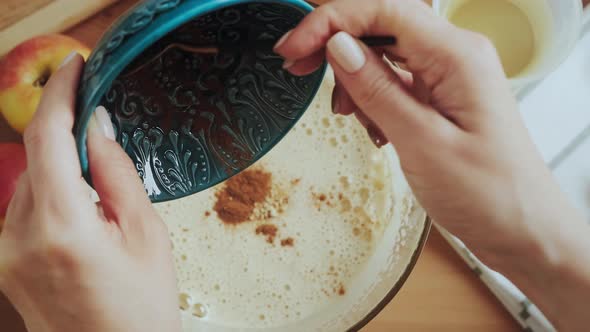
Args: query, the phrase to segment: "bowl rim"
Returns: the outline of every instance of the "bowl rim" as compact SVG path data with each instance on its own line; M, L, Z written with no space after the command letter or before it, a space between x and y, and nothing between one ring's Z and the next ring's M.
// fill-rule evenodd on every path
M124 70L130 64L143 52L159 40L182 25L198 17L233 6L251 3L261 3L278 4L294 7L303 10L307 15L315 9L313 5L304 0L210 0L194 5L191 9L165 25L161 25L156 29L146 32L145 38L130 45L120 57L116 66L110 67L93 88L94 92L88 95L83 104L77 104L77 115L74 131L82 174L85 180L92 186L92 181L89 164L87 146L87 131L91 118L102 98L106 93L111 84ZM138 3L121 15L119 19L110 26L99 40L99 43L109 36L121 24L130 18L132 13L146 3ZM255 163L278 144L285 136L299 121L310 105L310 101L304 111L286 127L284 132L276 138L258 158L254 159L250 165ZM327 69L327 62L325 61L319 69L320 79L310 95L315 96L319 90ZM188 194L180 196L168 196L158 199L150 197L151 203L161 203L192 195L199 191L193 191ZM206 188L199 189L200 191L210 188L240 173L241 171L224 177L220 177L219 181L214 181ZM87 60L91 61L95 53L93 52ZM170 11L177 11L178 7ZM77 98L80 99L80 91Z
M249 3L279 3L294 6L309 13L314 9L314 4L303 0L218 0L198 5L191 11L194 15L183 15L182 19L176 20L173 24L167 25L164 30L155 29L147 35L147 42L139 43L143 46L125 51L124 61L102 79L95 88L96 92L89 97L86 105L79 105L85 107L80 115L76 130L76 138L78 145L78 151L84 176L91 184L88 165L88 158L86 146L87 138L87 129L90 120L101 97L106 93L105 88L140 54L161 38L192 19L227 7ZM345 331L350 332L357 332L370 322L388 305L397 294L405 283L413 270L423 250L431 230L432 224L431 218L426 214L423 228L418 242L410 260L406 266L401 276L396 282L390 291L385 294L382 299L367 315ZM305 110L267 150L269 151L276 146L300 119ZM114 27L123 21L116 21L105 33L100 40L104 39ZM125 17L142 4L138 4L125 12L121 17ZM325 75L327 67L326 62L320 69L322 73L321 78ZM320 80L312 95L316 95L323 80ZM158 200L152 202L160 203L175 199L171 198ZM256 163L264 154L252 162ZM212 183L210 187L214 186L219 183ZM219 182L229 179L232 175Z
M423 228L416 249L415 249L409 262L406 266L404 271L393 287L383 298L367 315L345 331L348 332L357 332L359 331L378 316L393 299L398 293L406 282L417 263L417 262L423 251L426 243L431 231L433 222L431 218L427 215L426 215Z

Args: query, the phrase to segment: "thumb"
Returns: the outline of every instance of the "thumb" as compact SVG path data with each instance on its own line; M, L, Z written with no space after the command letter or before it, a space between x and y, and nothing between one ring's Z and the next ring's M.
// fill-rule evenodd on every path
M339 32L330 39L327 45L328 60L332 66L335 74L342 86L348 93L358 107L367 117L371 121L380 128L388 140L392 142L397 149L424 144L424 139L430 138L435 139L438 134L449 133L458 130L452 123L429 106L421 103L411 94L391 68L385 61L346 32Z
M90 171L94 187L99 197L107 218L112 218L119 222L123 220L133 219L133 213L141 213L142 207L148 206L150 203L143 185L131 160L115 140L115 135L109 114L105 108L100 105L96 110L91 120L88 131L88 154Z

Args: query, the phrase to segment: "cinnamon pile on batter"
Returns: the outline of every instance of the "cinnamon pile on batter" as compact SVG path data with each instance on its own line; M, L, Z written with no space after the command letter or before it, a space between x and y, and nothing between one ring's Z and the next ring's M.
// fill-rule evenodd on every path
M255 170L247 170L229 179L226 183L223 189L216 194L217 199L214 208L221 220L228 224L237 224L249 221L254 211L256 204L264 202L271 192L272 176L271 174L262 170L257 169Z

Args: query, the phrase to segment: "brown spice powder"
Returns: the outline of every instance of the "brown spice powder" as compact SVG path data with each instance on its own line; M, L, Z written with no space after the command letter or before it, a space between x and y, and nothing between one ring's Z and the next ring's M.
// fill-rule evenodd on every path
M258 226L255 231L257 235L263 235L267 237L267 242L272 244L273 243L278 231L278 228L274 225L268 224L264 224L259 226Z
M281 246L286 247L293 247L294 245L294 239L290 237L282 240L281 241Z
M252 214L257 203L264 202L271 191L271 185L272 177L270 173L258 169L256 170L247 170L229 179L226 183L222 190L218 192L216 196L217 200L215 204L214 209L222 221L228 224L238 224L244 222L249 221Z

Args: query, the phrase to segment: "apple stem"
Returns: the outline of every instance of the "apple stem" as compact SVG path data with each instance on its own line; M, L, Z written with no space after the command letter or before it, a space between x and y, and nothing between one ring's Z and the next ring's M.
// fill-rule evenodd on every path
M47 83L48 82L51 75L50 74L48 71L46 71L32 84L36 87L44 87Z

